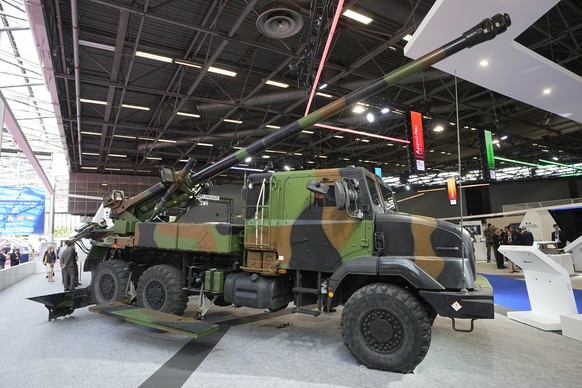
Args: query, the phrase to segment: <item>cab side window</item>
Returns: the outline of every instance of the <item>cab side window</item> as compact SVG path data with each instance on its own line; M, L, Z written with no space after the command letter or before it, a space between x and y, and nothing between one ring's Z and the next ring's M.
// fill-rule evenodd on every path
M313 207L335 207L336 205L335 193L334 186L330 185L327 194L314 193L312 197L313 199Z

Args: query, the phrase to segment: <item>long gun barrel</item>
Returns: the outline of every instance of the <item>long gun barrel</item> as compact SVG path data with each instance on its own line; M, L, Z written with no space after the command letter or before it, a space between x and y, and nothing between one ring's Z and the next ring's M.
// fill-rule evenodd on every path
M476 26L465 32L462 36L403 66L362 87L294 122L236 152L201 170L192 174L190 178L193 184L201 183L244 161L248 157L254 155L316 124L356 102L376 94L390 86L462 50L492 39L497 35L504 32L511 24L511 20L508 14L498 14L490 18L485 19Z

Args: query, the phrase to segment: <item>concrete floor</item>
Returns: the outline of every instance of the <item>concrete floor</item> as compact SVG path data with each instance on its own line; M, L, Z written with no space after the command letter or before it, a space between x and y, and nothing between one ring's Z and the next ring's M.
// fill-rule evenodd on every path
M210 310L206 321L221 322L221 331L197 341L149 329L89 312L86 308L75 311L73 315L50 322L46 320L48 315L45 307L24 298L61 291L60 275L55 283L47 283L44 274L36 274L0 292L0 326L2 330L0 360L2 367L0 387L93 387L100 386L123 387L428 387L497 387L510 385L514 387L550 386L554 388L579 386L581 377L582 343L553 332L545 332L510 320L498 313L494 320L477 321L474 333L457 333L450 328L450 320L438 316L433 327L432 344L426 357L413 374L405 375L371 370L358 364L344 345L339 330L340 309L335 313L314 317L289 313L290 309L271 314L245 308L217 307ZM478 263L479 270L496 270L494 265ZM87 275L83 274L84 286L89 282Z

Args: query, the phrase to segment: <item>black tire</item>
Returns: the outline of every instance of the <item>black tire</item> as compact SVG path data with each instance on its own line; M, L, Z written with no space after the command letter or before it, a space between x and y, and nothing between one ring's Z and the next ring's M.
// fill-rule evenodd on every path
M186 291L182 290L181 277L180 271L177 268L170 265L156 265L149 268L143 273L138 282L137 291L137 302L138 306L157 311L178 315L182 315L186 309L188 300L188 295Z
M93 273L91 283L93 301L97 304L104 304L121 301L124 299L130 275L129 266L128 262L121 260L109 260L101 263Z
M369 368L394 372L409 373L423 360L429 348L431 340L431 323L422 305L411 293L397 286L381 283L377 283L362 287L351 296L344 307L341 318L341 331L345 344L355 358Z

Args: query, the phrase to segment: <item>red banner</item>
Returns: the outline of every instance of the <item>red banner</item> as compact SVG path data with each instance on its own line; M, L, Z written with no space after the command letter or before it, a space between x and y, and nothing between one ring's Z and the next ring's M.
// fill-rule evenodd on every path
M456 183L455 178L448 178L447 181L447 186L448 196L450 203L450 205L456 205L457 203L457 194Z
M425 152L423 134L422 119L422 115L418 112L411 111L412 139L412 143L414 155L414 159L416 160L416 167L418 171L424 171L425 169L424 158L425 160Z

